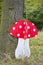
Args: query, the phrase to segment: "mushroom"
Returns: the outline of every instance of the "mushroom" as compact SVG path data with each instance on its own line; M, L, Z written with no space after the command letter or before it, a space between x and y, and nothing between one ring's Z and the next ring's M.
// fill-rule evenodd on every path
M38 30L34 23L31 22L27 20L21 20L17 22L11 26L10 31L10 35L14 36L14 37L18 38L18 43L17 47L15 51L15 56L18 60L19 59L27 57L30 57L30 52L29 43L29 39L33 37L37 37L38 33Z

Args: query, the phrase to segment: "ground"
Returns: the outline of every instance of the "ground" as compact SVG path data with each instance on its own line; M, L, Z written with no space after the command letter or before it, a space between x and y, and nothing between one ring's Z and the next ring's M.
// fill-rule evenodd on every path
M30 39L30 44L31 56L27 59L26 57L25 60L21 61L23 60L18 60L13 58L12 60L4 60L6 59L0 60L0 65L43 65L43 32L39 32L38 37Z

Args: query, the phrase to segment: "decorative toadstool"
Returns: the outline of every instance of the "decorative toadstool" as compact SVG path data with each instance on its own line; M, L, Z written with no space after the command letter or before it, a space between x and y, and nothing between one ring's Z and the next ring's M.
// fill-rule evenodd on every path
M15 57L19 59L22 58L29 57L30 55L29 40L29 39L33 37L37 37L38 33L38 30L34 23L31 22L27 20L21 20L15 23L15 24L11 26L10 31L10 35L14 36L14 37L18 38L18 45L15 51Z

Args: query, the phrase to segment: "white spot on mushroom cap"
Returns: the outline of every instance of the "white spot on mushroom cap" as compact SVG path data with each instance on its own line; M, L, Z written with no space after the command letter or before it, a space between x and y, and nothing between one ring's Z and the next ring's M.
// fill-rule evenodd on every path
M30 37L30 34L28 34L28 37Z
M25 31L22 32L25 33Z
M12 33L9 34L12 35Z
M15 30L15 27L13 27L13 30Z
M19 37L20 35L18 32L17 36Z
M36 30L37 29L33 29L34 33Z
M22 28L22 25L20 25L19 28Z
M37 37L37 35L34 36Z
M24 24L26 24L25 21Z
M15 22L16 25L18 22Z
M30 26L27 26L27 29L30 29Z
M34 23L31 24L34 25Z

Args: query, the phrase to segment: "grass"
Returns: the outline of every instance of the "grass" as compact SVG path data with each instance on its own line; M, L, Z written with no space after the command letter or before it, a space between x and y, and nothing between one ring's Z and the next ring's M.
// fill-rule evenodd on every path
M38 36L39 37L30 39L30 44L31 56L27 59L26 57L24 61L15 59L13 58L11 61L7 59L8 60L2 59L4 60L0 60L0 65L43 65L43 32L39 32Z

